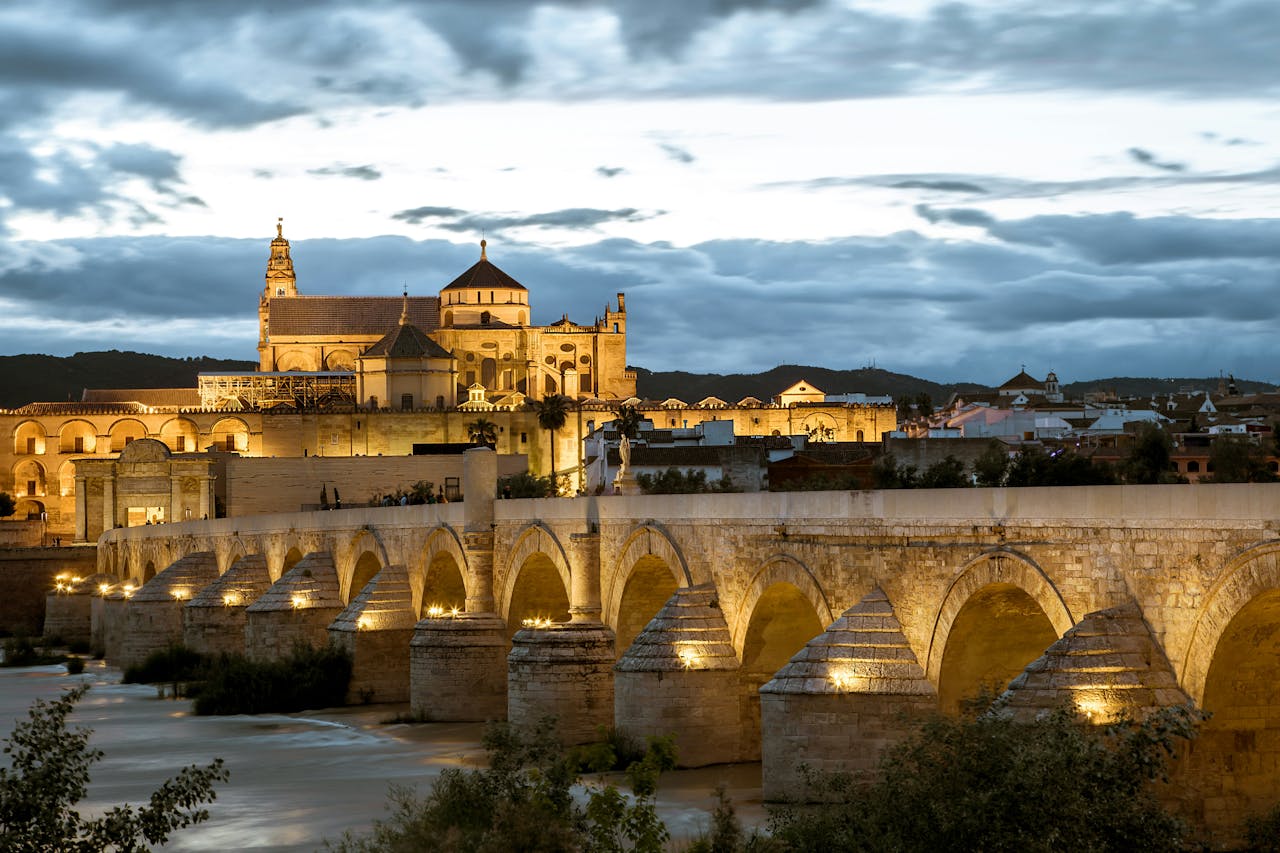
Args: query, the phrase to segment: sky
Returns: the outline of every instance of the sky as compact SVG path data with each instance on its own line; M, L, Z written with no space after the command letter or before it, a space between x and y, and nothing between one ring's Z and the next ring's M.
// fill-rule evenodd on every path
M256 304L277 219L283 217L302 294L434 294L476 260L482 236L490 259L530 289L534 322L592 322L619 290L627 293L629 362L653 370L751 373L785 363L837 368L879 367L935 380L999 384L1022 368L1066 382L1113 376L1215 376L1221 373L1280 384L1274 340L1280 312L1280 4L1272 0L1007 0L933 3L926 0L218 0L33 0L0 6L0 354L127 349L170 355L256 359Z

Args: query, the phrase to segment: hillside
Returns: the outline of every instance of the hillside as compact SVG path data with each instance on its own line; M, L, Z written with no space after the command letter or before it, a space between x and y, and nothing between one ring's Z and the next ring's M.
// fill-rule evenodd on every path
M78 353L69 357L31 355L0 356L0 408L14 408L30 402L79 400L84 389L194 387L199 372L234 371L255 371L256 362L201 357L181 359L132 352L115 351ZM927 393L936 405L945 402L955 390L987 390L978 383L943 384L877 368L837 370L813 366L782 365L758 374L699 374L680 371L658 372L636 367L638 394L643 400L675 397L692 404L711 395L732 403L751 395L766 401L802 378L830 394L857 392L898 397ZM1116 377L1070 383L1062 388L1069 399L1093 390L1112 389L1122 397L1161 395L1186 389L1216 391L1218 378L1154 378ZM1272 386L1256 381L1236 380L1241 393L1271 390Z
M197 373L223 371L254 371L257 362L217 359L204 357L180 359L132 352L111 350L104 352L84 352L68 357L28 354L0 357L0 408L15 408L34 401L48 402L79 400L84 389L195 387Z

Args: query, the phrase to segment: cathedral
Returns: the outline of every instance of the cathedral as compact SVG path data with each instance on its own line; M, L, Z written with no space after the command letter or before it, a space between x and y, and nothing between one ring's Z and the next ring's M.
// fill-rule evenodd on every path
M300 294L289 245L280 223L271 244L264 289L259 300L259 372L265 375L291 372L353 374L348 392L359 407L445 410L478 399L503 408L561 393L573 399L625 400L635 395L635 376L627 370L625 294L617 293L616 311L609 305L591 325L578 325L565 316L548 326L533 326L529 289L488 259L486 241L481 241L479 260L441 290L437 296L367 297Z

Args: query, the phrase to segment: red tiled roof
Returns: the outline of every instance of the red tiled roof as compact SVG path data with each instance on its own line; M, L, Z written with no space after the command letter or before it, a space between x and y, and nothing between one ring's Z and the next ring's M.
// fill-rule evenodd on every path
M396 358L417 358L422 357L452 359L451 353L412 324L398 326L362 354L361 358L375 357Z
M295 336L383 335L397 328L404 303L401 297L319 296L273 297L269 303L269 333L273 336ZM428 333L439 328L439 298L435 296L410 296L408 300L408 321Z
M486 259L482 258L443 289L447 290L476 289L504 289L527 290L519 282Z
M123 403L137 403L145 406L162 407L197 408L201 405L198 388L158 388L156 389L84 389L81 402L86 404Z

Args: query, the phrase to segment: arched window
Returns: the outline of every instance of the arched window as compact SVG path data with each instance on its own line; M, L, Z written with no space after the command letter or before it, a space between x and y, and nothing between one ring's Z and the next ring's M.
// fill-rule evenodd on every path
M1198 473L1200 470L1200 463L1194 459L1186 463L1186 473Z
M856 430L856 442L864 442L864 430Z

